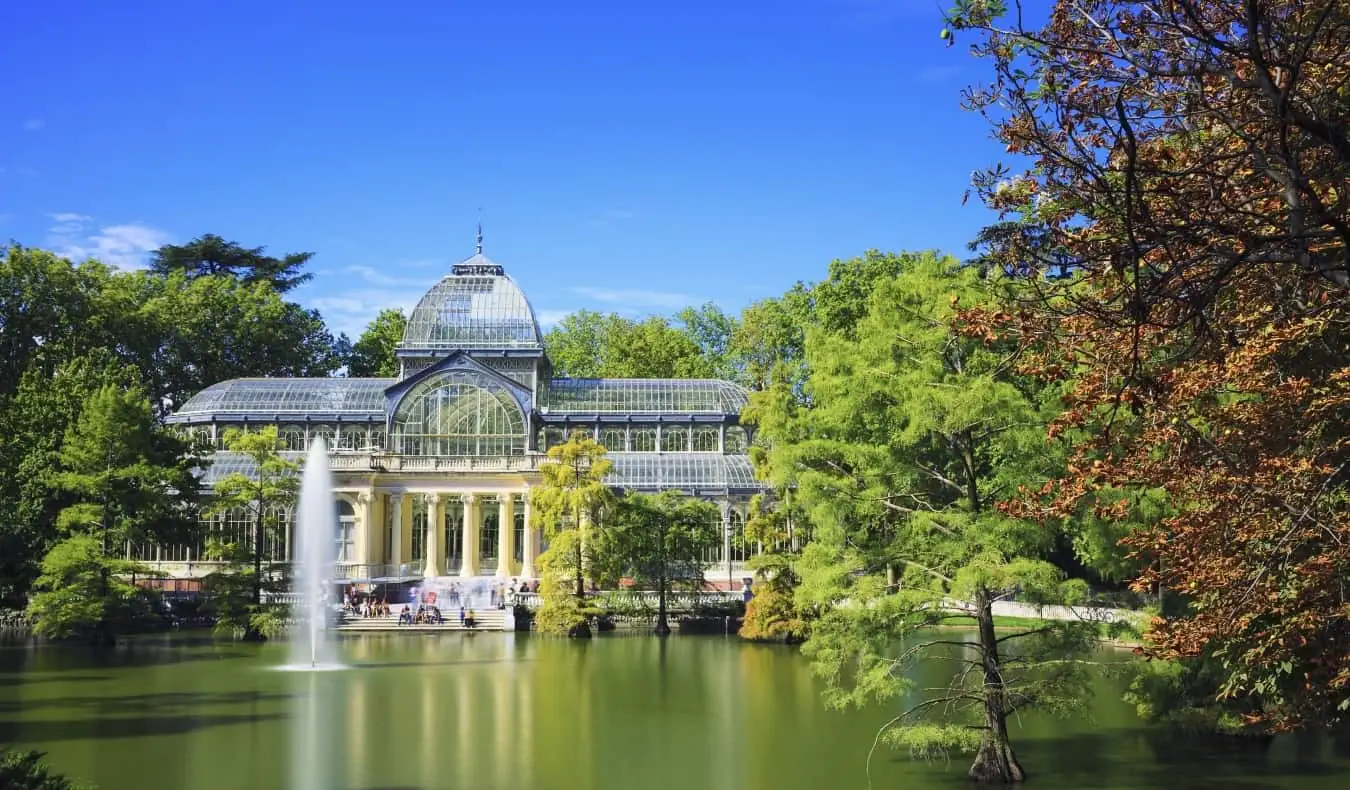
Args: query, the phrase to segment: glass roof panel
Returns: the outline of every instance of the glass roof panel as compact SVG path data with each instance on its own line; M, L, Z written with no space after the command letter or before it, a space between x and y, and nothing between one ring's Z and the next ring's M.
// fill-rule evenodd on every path
M614 488L642 490L689 489L740 491L760 491L765 486L756 480L748 457L713 453L625 453L609 456L614 465L605 482ZM210 485L232 473L251 474L254 468L252 461L243 454L217 451L211 458L211 462L202 475L202 483ZM297 463L303 462L304 453L281 453Z
M757 491L765 487L755 477L748 456L725 455L718 453L683 453L624 453L607 456L614 465L605 482L614 488L648 490L679 489L725 489L733 491Z
M550 382L547 405L549 413L696 413L739 414L747 404L748 394L745 389L731 382L712 379L555 379Z
M480 253L455 267L456 272L443 278L424 295L410 315L400 350L409 351L469 348L542 348L542 335L533 311L523 292L510 277L500 272L501 268Z
M170 420L212 415L243 414L328 417L345 416L362 417L384 414L384 390L394 383L393 379L299 378L251 378L225 381L206 388L188 400Z

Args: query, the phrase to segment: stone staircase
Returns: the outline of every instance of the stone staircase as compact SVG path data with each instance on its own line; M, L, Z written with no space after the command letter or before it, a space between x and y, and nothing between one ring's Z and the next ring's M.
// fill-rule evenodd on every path
M428 633L451 632L502 631L506 630L506 611L498 609L475 610L475 628L469 629L460 625L457 611L452 615L446 612L444 624L416 625L398 625L398 613L394 612L386 616L365 618L346 615L336 630L343 633L384 632L415 632Z

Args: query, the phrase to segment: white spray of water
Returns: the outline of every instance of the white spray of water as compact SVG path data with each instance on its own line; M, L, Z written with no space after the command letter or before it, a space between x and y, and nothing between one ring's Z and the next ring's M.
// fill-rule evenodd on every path
M326 446L322 439L315 439L311 445L303 470L295 537L296 543L296 592L299 598L294 612L298 625L290 643L289 669L338 669L333 639L327 627L336 559L336 540L337 518Z

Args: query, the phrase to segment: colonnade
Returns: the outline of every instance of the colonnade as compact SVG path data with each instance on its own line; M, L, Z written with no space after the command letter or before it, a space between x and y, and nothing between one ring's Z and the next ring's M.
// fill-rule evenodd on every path
M493 507L497 508L497 564L492 574L500 578L521 577L534 579L540 546L539 530L530 525L530 502L526 491L375 491L358 492L355 497L360 524L359 554L361 565L389 565L395 569L414 560L423 561L422 573L427 576L459 575L467 577L483 575L481 545L484 522ZM447 508L457 503L462 505L461 550L457 567L449 567L446 540ZM516 561L516 504L523 502L524 530L519 562ZM421 557L414 557L414 547L420 542ZM414 510L420 510L424 518L413 520Z

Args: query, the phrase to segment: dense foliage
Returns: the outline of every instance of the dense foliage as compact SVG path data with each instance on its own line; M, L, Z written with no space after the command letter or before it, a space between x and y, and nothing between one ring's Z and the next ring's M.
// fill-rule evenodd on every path
M35 751L22 752L5 749L0 752L0 788L7 790L93 790L93 785L77 782L52 772L41 763L44 753Z
M1029 491L1010 511L1055 520L1081 514L1125 520L1136 515L1127 495L1105 502L1100 493L1152 491L1161 508L1151 523L1121 535L1141 568L1137 587L1175 591L1187 606L1155 621L1149 635L1153 655L1223 668L1216 689L1247 713L1246 722L1275 730L1340 721L1350 709L1350 487L1350 195L1345 186L1350 173L1350 96L1344 88L1350 43L1350 14L1339 0L1176 0L1057 2L1046 25L1034 28L1002 2L964 0L953 13L953 27L975 33L974 53L989 60L998 80L967 95L970 106L986 114L1009 151L1030 161L1020 174L1000 167L978 174L975 189L1004 219L979 238L983 259L1040 285L1033 297L969 319L986 331L1020 339L1023 371L1069 385L1063 411L1050 431L1073 443L1068 471L1058 483Z

